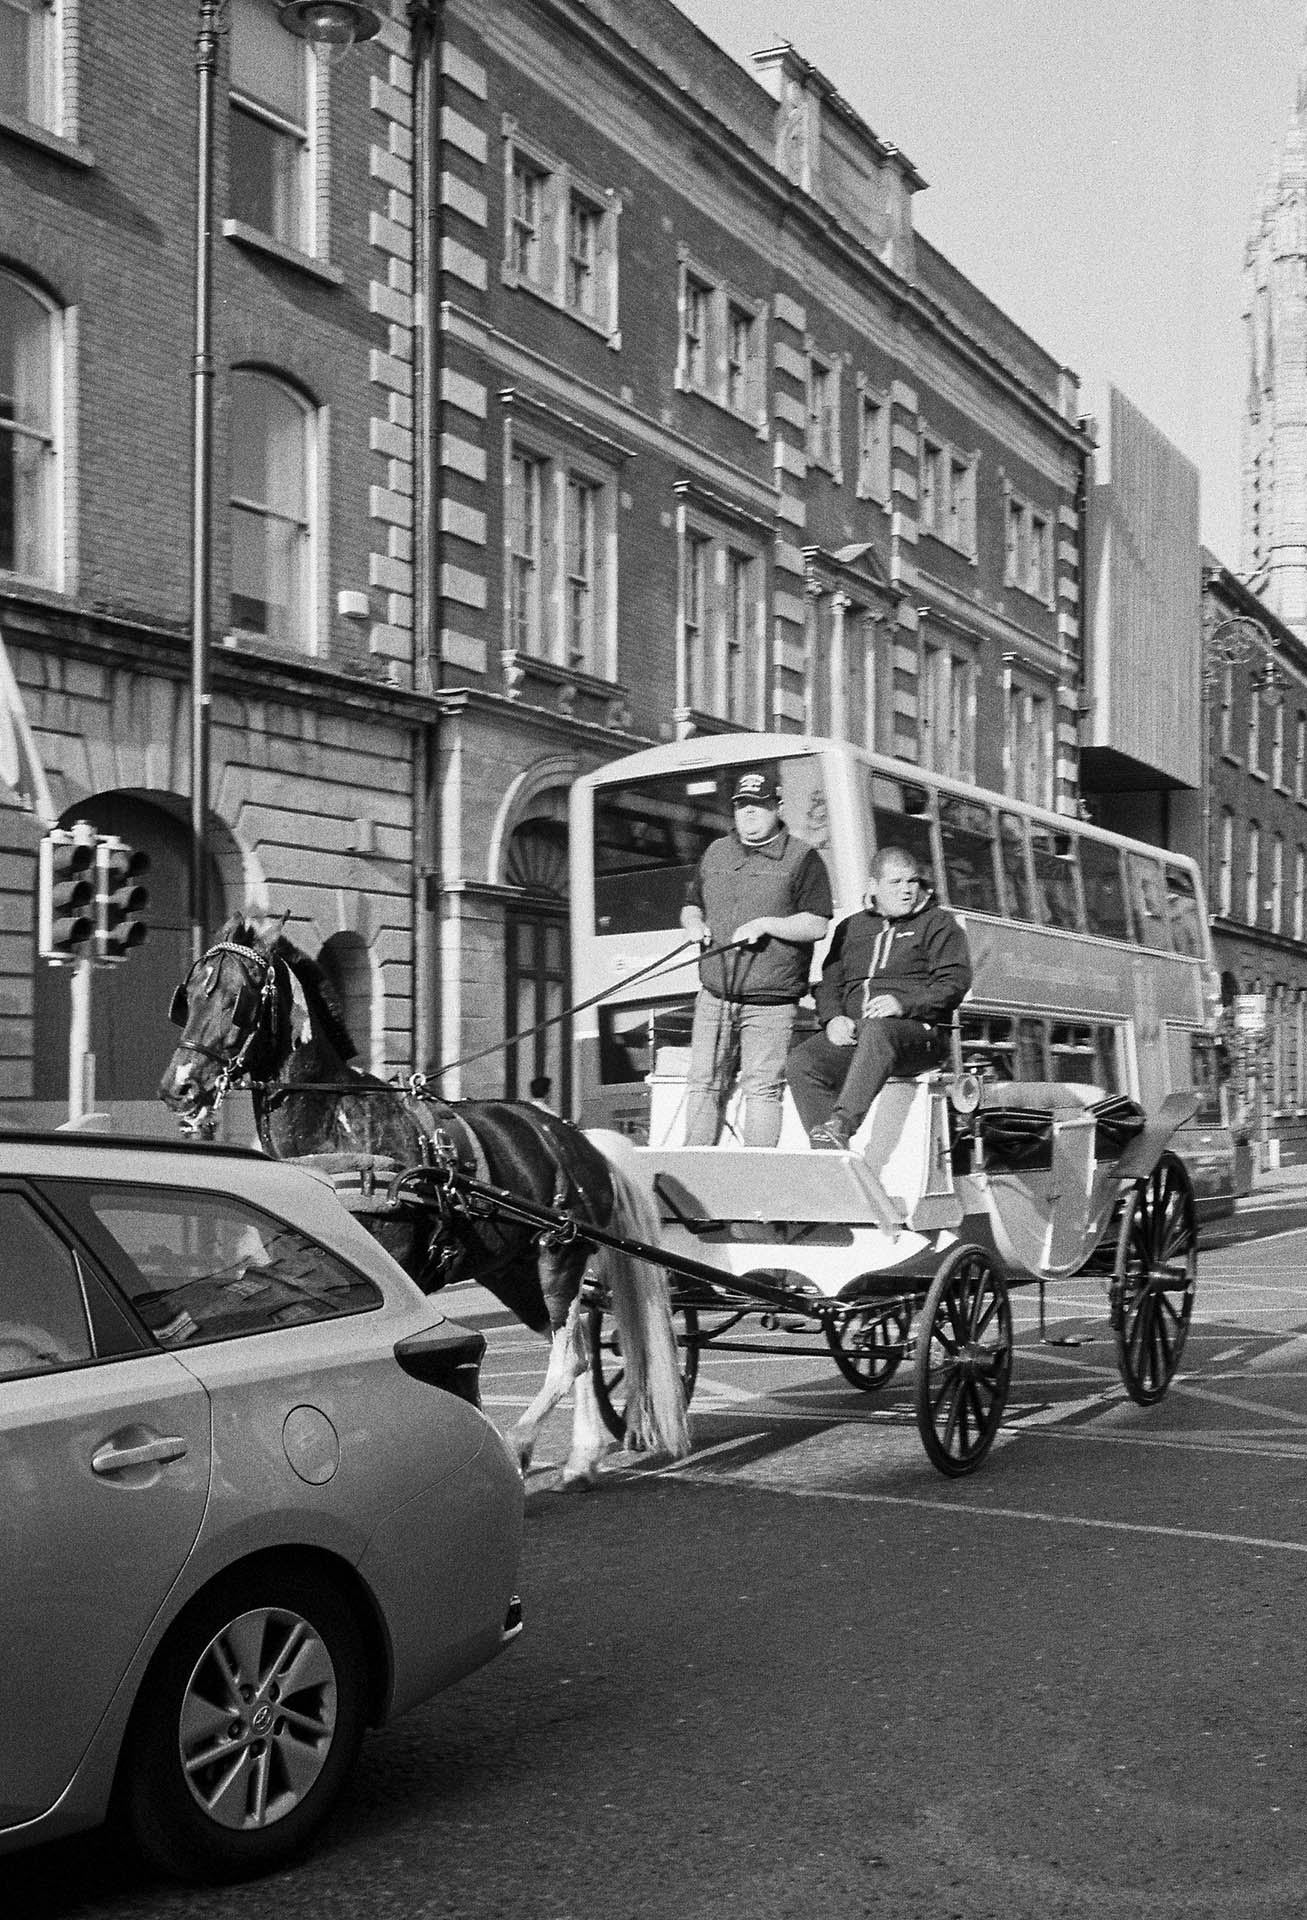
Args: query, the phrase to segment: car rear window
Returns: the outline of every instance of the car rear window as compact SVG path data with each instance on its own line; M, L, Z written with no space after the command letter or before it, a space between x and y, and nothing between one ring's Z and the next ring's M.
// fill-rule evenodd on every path
M380 1287L298 1229L230 1197L153 1189L87 1188L85 1198L90 1217L122 1257L111 1262L138 1315L160 1346L175 1348L350 1315L378 1307L384 1299Z

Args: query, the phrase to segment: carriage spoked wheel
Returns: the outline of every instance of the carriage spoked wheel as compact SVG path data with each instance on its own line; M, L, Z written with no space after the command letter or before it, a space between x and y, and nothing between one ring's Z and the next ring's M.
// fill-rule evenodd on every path
M876 1304L846 1315L828 1318L823 1323L824 1334L836 1366L847 1381L865 1392L875 1391L887 1384L897 1371L906 1354L912 1313L906 1303L897 1301L890 1304Z
M625 1440L626 1373L619 1336L607 1294L596 1289L588 1294L587 1314L591 1375L601 1416L609 1433L617 1440ZM681 1381L687 1408L693 1395L699 1364L699 1323L695 1309L673 1304L672 1315L680 1358Z
M1122 1211L1110 1297L1110 1310L1120 1376L1131 1398L1141 1405L1153 1404L1164 1395L1179 1365L1189 1327L1197 1278L1197 1229L1192 1187L1182 1161L1166 1152L1148 1176L1137 1182Z
M959 1477L974 1471L989 1450L1001 1421L1010 1383L1013 1348L1012 1323L1008 1290L999 1264L980 1247L964 1245L954 1249L938 1269L919 1318L914 1368L914 1412L925 1451L936 1468L949 1477Z

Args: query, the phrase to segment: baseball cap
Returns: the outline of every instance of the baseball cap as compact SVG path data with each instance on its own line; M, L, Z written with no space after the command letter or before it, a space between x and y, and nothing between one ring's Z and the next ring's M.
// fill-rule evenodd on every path
M752 804L772 807L782 799L775 773L757 769L749 769L737 777L732 794L732 805Z

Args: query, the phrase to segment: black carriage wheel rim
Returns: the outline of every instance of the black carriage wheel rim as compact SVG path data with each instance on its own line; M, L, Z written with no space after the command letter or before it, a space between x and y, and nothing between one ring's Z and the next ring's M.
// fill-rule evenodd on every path
M924 1440L937 1465L966 1469L987 1451L1001 1418L1012 1364L1010 1311L1001 1278L985 1254L975 1250L959 1258L936 1303L924 1336L919 1422Z
M1114 1283L1116 1303L1114 1309L1119 1370L1128 1393L1145 1405L1160 1399L1177 1372L1186 1340L1196 1286L1196 1229L1189 1183L1180 1165L1167 1154L1136 1189L1122 1225Z

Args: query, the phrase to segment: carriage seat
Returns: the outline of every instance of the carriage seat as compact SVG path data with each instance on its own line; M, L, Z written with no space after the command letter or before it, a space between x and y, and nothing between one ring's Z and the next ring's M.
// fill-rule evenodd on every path
M981 1111L994 1108L1063 1115L1081 1112L1102 1102L1106 1097L1101 1089L1090 1084L1052 1081L982 1081Z

